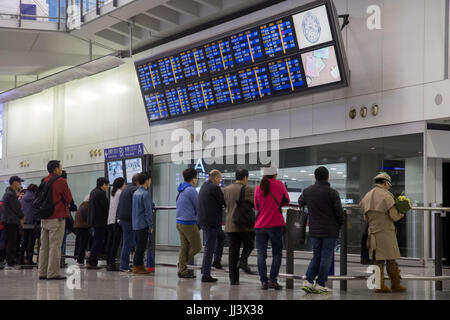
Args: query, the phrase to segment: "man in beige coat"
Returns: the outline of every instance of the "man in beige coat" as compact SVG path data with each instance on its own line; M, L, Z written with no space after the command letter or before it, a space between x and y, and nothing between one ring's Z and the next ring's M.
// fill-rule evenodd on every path
M381 273L381 288L376 290L377 293L398 292L403 292L407 289L400 285L400 271L395 259L401 258L397 240L394 222L399 220L404 216L397 211L394 196L388 191L391 187L391 177L385 173L380 173L374 178L375 184L372 190L367 193L361 201L360 205L363 211L364 218L368 223L368 234L367 247L369 250L369 256L380 269ZM391 281L391 288L386 287L384 283L384 268L386 260L386 269Z
M246 228L240 227L233 223L233 214L237 206L236 202L240 197L241 189L244 188L244 198L253 205L254 203L254 189L247 186L249 172L245 169L240 169L236 171L236 182L228 186L224 190L224 195L226 206L226 217L225 232L227 233L230 244L229 245L229 274L231 285L239 285L239 268L243 269L246 273L252 273L248 265L248 258L251 252L254 248L254 241L255 235L254 228ZM240 259L239 257L241 243L244 245Z

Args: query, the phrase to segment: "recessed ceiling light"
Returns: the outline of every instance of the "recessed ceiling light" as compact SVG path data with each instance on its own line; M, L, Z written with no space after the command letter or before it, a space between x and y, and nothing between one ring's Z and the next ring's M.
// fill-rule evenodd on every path
M337 174L343 174L343 172L337 172Z
M304 170L300 170L301 173L306 173L308 171Z
M332 170L338 170L335 168L329 168Z
M287 175L283 175L283 178L289 178L289 176Z
M296 181L298 179L294 178L291 178L292 181Z
M375 150L376 148L375 147L371 147L370 150Z
M313 176L315 174L310 173L309 176Z

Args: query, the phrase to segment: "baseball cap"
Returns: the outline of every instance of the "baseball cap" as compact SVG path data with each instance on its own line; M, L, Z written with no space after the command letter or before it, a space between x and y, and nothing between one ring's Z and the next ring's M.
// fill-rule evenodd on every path
M24 182L25 181L18 176L11 176L9 180L9 184L11 185L16 181L20 182Z
M273 167L263 167L261 171L262 171L262 175L273 175L277 174L277 168Z
M373 180L376 181L378 179L383 179L388 181L391 182L391 177L387 174L382 172L380 173L376 176L375 176Z

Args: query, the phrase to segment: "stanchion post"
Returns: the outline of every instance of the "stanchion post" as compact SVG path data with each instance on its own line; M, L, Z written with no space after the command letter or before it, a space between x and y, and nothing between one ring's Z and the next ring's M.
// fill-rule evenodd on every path
M292 211L288 210L287 212L287 216L286 221L287 219L286 238L286 273L289 274L294 274L294 250L292 241L289 233L290 227L292 223L292 214L294 214ZM292 278L288 278L286 281L286 288L289 289L293 289L293 284L294 280Z
M442 250L443 242L442 225L442 221L441 212L434 212L435 222L435 276L442 276ZM442 291L443 289L443 285L442 281L435 281L435 287L436 291Z
M156 209L152 211L153 223L153 229L151 237L151 248L153 256L155 262L156 264L156 226L157 228L156 219L156 215L157 211Z
M342 276L347 275L347 209L344 209L344 215L343 219L344 219L341 231L341 241L340 260L340 275ZM345 280L341 280L340 283L340 290L343 291L347 291L347 281Z

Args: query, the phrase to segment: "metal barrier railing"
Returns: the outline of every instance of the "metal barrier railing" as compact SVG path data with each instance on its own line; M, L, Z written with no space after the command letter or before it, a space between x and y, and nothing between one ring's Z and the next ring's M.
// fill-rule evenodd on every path
M434 237L435 242L434 251L435 276L401 276L405 280L414 280L435 281L435 289L442 292L443 288L442 280L450 280L450 276L442 276L442 269L443 266L442 261L443 240L442 221L442 215L450 211L449 207L412 207L411 210L415 211L430 212L434 215L435 228ZM347 258L348 252L347 248L348 244L347 216L351 214L351 209L360 209L359 205L343 205L344 213L344 222L341 230L340 243L340 272L339 276L330 276L328 280L340 280L340 291L347 291L347 281L352 280L365 280L369 276L355 276L347 275L347 266L348 262ZM293 289L293 279L305 280L305 276L299 276L294 274L294 247L287 233L286 250L286 274L279 273L279 276L286 278L286 288ZM155 213L159 210L176 210L176 206L156 206ZM298 204L291 204L286 208L299 208ZM286 220L289 220L288 215Z

